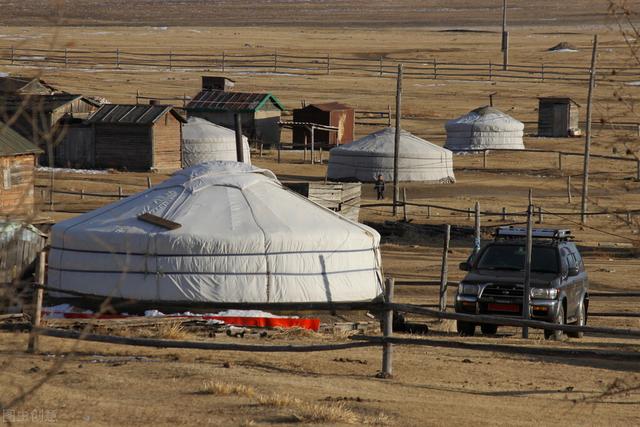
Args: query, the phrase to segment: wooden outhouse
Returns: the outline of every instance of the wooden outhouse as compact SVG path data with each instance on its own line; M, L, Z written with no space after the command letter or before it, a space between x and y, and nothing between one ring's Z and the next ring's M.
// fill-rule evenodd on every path
M33 215L35 211L35 202L34 189L36 157L43 151L0 121L0 217L7 219L21 219Z
M89 167L102 168L111 168L132 171L165 170L173 170L181 168L181 154L182 124L186 122L185 118L181 115L171 105L139 105L105 104L85 122L91 127L92 141L83 141L83 144L93 144L93 164ZM83 146L82 151L90 149Z
M353 141L354 135L355 117L353 108L338 102L310 104L302 108L293 110L293 121L301 123L311 123L335 127L338 131L332 132L317 130L314 137L315 143L325 147L345 144ZM307 131L304 127L295 127L293 130L293 145L304 145Z
M579 124L579 104L569 97L541 97L539 100L538 123L538 136L551 137L563 137L574 136L580 133Z

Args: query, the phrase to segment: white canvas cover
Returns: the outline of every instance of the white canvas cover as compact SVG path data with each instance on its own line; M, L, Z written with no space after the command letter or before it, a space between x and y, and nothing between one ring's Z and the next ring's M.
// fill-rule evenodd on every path
M456 119L448 121L445 125L447 137L445 147L454 151L461 151L479 149L524 149L523 138L524 124L495 108L486 106L474 110Z
M215 124L201 118L194 117L190 117L187 123L183 125L182 136L182 161L183 167L189 167L203 162L219 160L236 161L237 157L235 137L235 131ZM251 164L250 155L250 149L247 138L243 136L243 153L244 163Z
M179 171L164 183L138 194L55 225L52 230L48 278L48 288L68 290L94 295L136 299L140 301L213 302L296 302L361 301L375 299L382 291L378 232L368 227L346 219L283 187L271 171L236 162L209 162ZM150 213L182 225L179 229L169 230L138 219L141 213Z
M390 182L393 178L393 170L395 143L395 127L388 127L350 143L330 149L327 176L329 180L355 180L363 182L374 182L378 175L383 175L384 179ZM455 182L453 170L452 152L420 138L402 129L400 139L398 176L400 181L426 181L448 183Z

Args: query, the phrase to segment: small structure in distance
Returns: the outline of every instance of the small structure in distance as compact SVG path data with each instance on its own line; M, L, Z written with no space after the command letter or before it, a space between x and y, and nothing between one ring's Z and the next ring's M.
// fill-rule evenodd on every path
M484 106L473 110L462 116L445 123L446 137L445 148L455 151L465 151L489 149L524 149L523 136L524 124L494 107Z
M190 167L203 162L220 160L229 161L237 161L237 156L235 134L233 130L212 123L204 119L196 117L192 117L183 125L182 134L182 163L183 167ZM243 136L243 154L244 163L251 164L250 153L250 149L247 138Z
M549 137L559 137L580 136L581 132L579 126L579 111L580 105L570 97L539 97L538 122L538 136Z
M325 103L317 103L306 105L305 107L293 110L293 122L313 123L338 128L337 132L330 132L321 130L317 130L314 137L314 142L317 147L326 147L346 144L352 142L354 137L355 116L353 108L338 102L329 102ZM293 145L298 146L305 145L308 131L302 127L293 127Z

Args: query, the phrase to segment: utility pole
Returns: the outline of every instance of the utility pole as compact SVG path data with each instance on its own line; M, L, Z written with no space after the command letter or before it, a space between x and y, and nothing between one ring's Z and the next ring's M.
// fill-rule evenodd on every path
M524 274L523 304L522 307L522 316L524 320L530 320L530 281L531 271L532 249L533 208L532 191L533 190L529 189L529 201L527 211L526 249L525 257ZM528 327L522 327L522 338L528 338Z
M583 170L583 175L581 209L581 223L586 225L587 219L587 206L588 190L589 170L590 156L591 134L592 108L592 100L596 77L596 64L598 41L597 33L594 37L590 73L588 94L586 126L585 135L585 144Z
M403 68L403 64L398 64L397 77L396 107L395 122L394 160L393 179L394 190L393 197L393 211L392 209L393 216L397 216L397 207L399 196L398 173L399 154L401 130L401 102L402 88Z
M508 61L508 46L509 42L508 39L509 35L506 29L507 19L507 0L503 0L502 21L502 35L501 50L503 53L503 70L507 71Z
M244 161L243 140L242 135L242 131L241 114L237 112L234 116L235 124L235 137L236 145L237 161L242 164Z

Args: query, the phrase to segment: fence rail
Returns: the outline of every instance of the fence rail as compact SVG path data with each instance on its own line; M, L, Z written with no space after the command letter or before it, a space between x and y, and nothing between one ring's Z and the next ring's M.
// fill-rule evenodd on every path
M589 80L589 69L586 63L584 67L555 64L510 64L507 70L503 70L501 65L490 62L441 62L436 58L429 59L346 56L335 56L327 54L308 55L276 52L251 53L225 52L178 52L170 50L163 52L136 52L127 50L38 49L6 46L0 48L0 63L17 66L44 66L60 68L89 68L122 69L141 68L195 70L205 71L266 73L300 75L325 75L330 74L387 77L395 76L398 63L404 63L404 75L408 78L421 79L496 80L511 81L560 82L584 84ZM639 80L637 73L627 64L612 64L599 66L597 78L598 82L631 83Z

